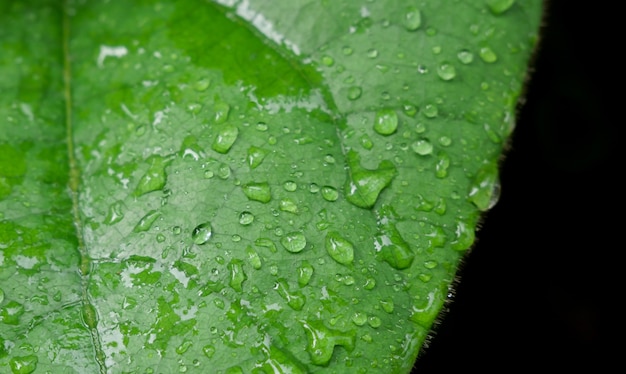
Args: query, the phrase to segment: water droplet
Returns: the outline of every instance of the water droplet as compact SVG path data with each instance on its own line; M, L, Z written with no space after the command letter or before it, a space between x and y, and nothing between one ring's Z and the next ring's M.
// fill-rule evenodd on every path
M5 324L12 325L18 325L21 317L24 313L25 309L23 305L13 300L11 300L5 305L0 309L0 322Z
M196 244L201 245L206 244L210 239L212 235L212 228L210 222L205 222L195 227L192 232L192 239Z
M232 125L226 125L221 128L216 137L212 145L212 149L219 153L226 154L231 148L235 142L238 136L239 131L237 127Z
M456 75L456 71L455 66L451 64L446 62L439 65L437 69L437 73L440 78L445 81L448 81L453 79Z
M376 286L376 282L375 279L371 278L367 278L363 286L364 289L368 290L372 290Z
M366 324L364 323L367 323L367 319L368 317L366 313L357 311L357 312L354 313L351 319L354 324L358 326L362 326Z
M313 266L307 261L306 260L302 262L302 263L298 268L298 283L300 287L303 287L309 284L311 278L313 274L314 270Z
M156 237L156 241L159 243L161 243L165 241L166 239L166 237L162 234L158 234Z
M370 137L366 134L365 134L361 136L360 141L361 146L365 149L370 150L372 149L374 145L373 142Z
M114 224L122 220L124 216L122 208L123 208L123 203L120 201L116 201L116 202L109 206L109 209L104 221L105 224L110 225Z
M374 130L378 133L382 135L390 135L394 133L397 129L398 123L398 117L396 111L392 109L382 109L377 112L375 117Z
M281 278L275 284L274 288L279 294L287 303L291 308L297 311L301 310L306 302L304 294L299 291L290 291L288 284L286 280Z
M390 162L384 159L375 170L369 170L360 166L360 158L356 152L352 150L348 152L347 160L349 171L349 179L346 181L345 190L346 199L352 204L362 208L371 208L376 202L382 190L389 185L396 174L396 167Z
M245 226L249 225L253 223L255 217L254 216L251 212L245 211L244 211L240 213L239 218L239 222L240 224Z
M495 15L499 15L503 13L509 9L515 2L515 0L486 0L486 3L489 8Z
M367 51L367 56L370 58L377 58L379 53L377 49L372 48Z
M377 222L378 226L378 232L376 236L374 245L379 257L394 268L399 270L408 268L412 263L414 256L408 243L402 237L395 224L396 220L396 214L391 206L383 205L378 213L379 217Z
M188 351L188 350L193 344L193 342L189 340L185 340L175 349L178 354L181 355Z
M286 199L282 199L279 203L279 210L284 211L292 213L298 213L298 207L296 203L292 200L288 198L284 198Z
M455 234L455 239L451 243L451 247L455 250L462 251L468 249L473 244L475 239L475 235L474 231L472 227L469 223L459 220L456 225Z
M221 124L226 122L228 118L230 110L230 106L228 103L222 102L217 102L214 107L215 112L214 116L214 120L216 124Z
M414 31L418 29L421 25L421 14L420 10L414 7L409 7L406 12L404 18L404 25L406 29L410 31Z
M361 87L355 86L353 86L348 89L348 94L347 96L349 100L356 100L361 97L362 91Z
M332 155L328 154L324 156L324 162L327 164L334 164L336 161L334 157Z
M276 253L277 251L276 245L273 243L271 239L267 238L259 238L255 240L255 245L262 247L268 248L272 253Z
M262 265L261 259L257 252L250 246L249 245L246 249L247 257L248 255L248 260L253 268L256 270L260 269Z
M321 60L322 64L326 66L330 66L334 65L334 60L331 56L325 55L324 55Z
M247 153L247 158L248 164L252 170L253 169L254 169L260 165L269 152L267 150L253 146L251 146L250 148L249 146Z
M141 232L148 231L153 224L161 215L162 214L158 211L156 210L152 210L142 217L135 227L134 226L133 232Z
M368 318L368 323L371 327L376 328L380 327L382 323L381 319L379 317L375 316L372 316Z
M320 188L319 187L316 183L311 183L309 186L309 192L314 193L315 193L319 192Z
M342 49L343 54L347 56L351 55L353 53L353 49L352 48L348 46L344 46Z
M380 305L381 303L382 308L385 312L390 314L393 313L394 309L394 303L392 299L383 299L385 300L380 300Z
M352 330L348 331L343 331L327 328L322 321L316 320L305 321L301 320L300 322L305 330L308 342L307 349L313 364L321 366L327 365L331 359L336 345L340 345L350 352L354 349L356 333Z
M438 160L435 166L435 176L438 178L443 178L447 177L448 173L448 169L450 165L451 161L449 156L448 154L444 152L440 152L438 155Z
M193 86L193 88L197 91L201 92L207 90L211 83L211 80L207 78L197 80Z
M466 50L462 50L458 52L457 56L460 62L464 64L470 64L472 61L473 63L474 56L470 51Z
M182 230L183 229L179 226L174 226L172 229L172 231L174 235L178 235L181 234Z
M325 244L326 249L329 255L337 262L344 265L348 265L352 263L354 259L354 249L353 244L343 237L336 231L331 231L326 235Z
M433 118L437 117L438 113L438 109L436 105L432 104L428 104L424 106L422 113L428 118Z
M416 106L412 104L407 104L403 105L403 111L406 115L410 117L414 117L417 113L418 110Z
M411 149L416 153L422 156L425 156L431 154L433 150L433 146L432 145L428 140L424 139L420 139L411 144Z
M497 165L493 163L491 163L482 167L477 173L473 181L467 198L481 211L486 211L492 208L498 201L500 193L499 175Z
M306 247L307 241L305 236L300 232L291 232L281 238L281 243L287 251L294 253L300 252Z
M211 358L213 357L216 351L215 347L211 345L205 345L202 349L203 352L206 357Z
M269 184L265 182L256 183L258 182L251 182L253 183L244 184L242 188L245 195L251 200L258 201L264 203L268 203L271 199L271 192Z
M5 295L4 291L0 288L0 303L1 305L4 300Z
M445 147L451 146L452 140L450 137L446 136L441 136L439 139L439 144Z
M484 62L489 63L493 63L497 61L497 56L493 50L488 47L484 47L480 49L479 54L479 55Z
M153 191L162 190L165 185L167 176L165 168L172 159L173 158L166 158L159 156L151 156L146 161L150 163L150 165L146 173L143 175L134 191L134 196L140 196Z
M38 357L35 355L30 355L26 356L17 356L10 359L9 365L13 374L28 374L32 373L37 369Z
M337 200L339 196L339 194L337 190L333 187L329 186L323 186L321 189L321 194L323 198L327 201L332 202Z
M297 187L297 185L295 182L291 181L286 181L285 183L284 181L283 188L287 191L292 192L296 191Z
M243 264L242 260L232 259L227 266L230 272L229 286L238 292L243 292L243 283L247 278L247 277L243 269Z

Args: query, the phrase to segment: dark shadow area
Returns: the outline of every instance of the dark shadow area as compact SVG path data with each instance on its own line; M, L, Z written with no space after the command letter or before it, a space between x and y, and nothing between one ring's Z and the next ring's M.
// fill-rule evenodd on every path
M548 369L604 372L617 363L617 344L610 338L611 332L622 328L614 316L621 294L619 287L626 231L623 226L621 172L618 129L624 121L616 116L617 109L626 107L620 103L622 60L620 54L624 43L618 39L623 20L618 20L618 12L602 5L579 1L555 0L547 3L547 21L526 102L519 114L517 126L501 174L502 193L499 203L488 213L478 234L479 241L466 260L456 292L456 296L429 346L416 364L413 373L426 373L479 370L499 371Z

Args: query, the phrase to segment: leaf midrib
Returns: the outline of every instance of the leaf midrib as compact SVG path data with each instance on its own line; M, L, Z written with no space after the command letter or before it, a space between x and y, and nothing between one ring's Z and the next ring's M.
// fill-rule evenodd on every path
M65 118L66 138L69 168L69 178L68 183L72 204L72 218L75 230L79 255L79 270L81 278L81 314L84 322L90 333L95 353L95 358L101 374L106 374L105 356L97 328L97 315L88 294L88 289L90 269L92 265L85 246L83 235L83 224L80 214L78 200L80 177L80 171L77 164L73 136L71 80L72 76L71 67L71 57L69 48L70 30L70 21L68 0L64 0L61 8L62 18L63 84L63 93Z

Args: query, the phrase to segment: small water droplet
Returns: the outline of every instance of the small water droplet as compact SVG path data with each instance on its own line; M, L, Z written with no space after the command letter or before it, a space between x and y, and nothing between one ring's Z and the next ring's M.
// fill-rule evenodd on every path
M328 154L324 156L324 162L328 164L334 164L336 161L334 157L332 155Z
M203 352L206 357L211 358L213 357L216 351L215 347L211 345L205 345L202 349Z
M156 241L159 243L161 243L165 241L166 239L165 235L162 234L158 234L156 237Z
M156 210L152 210L142 217L135 227L134 226L133 232L141 232L148 231L156 220L161 216L160 212Z
M484 62L489 63L493 63L497 61L497 56L493 50L491 48L487 47L482 47L479 52L479 55Z
M379 53L377 49L372 48L367 51L367 56L370 58L377 58Z
M416 106L412 104L404 104L403 107L403 111L406 115L410 117L414 117L417 113L418 110Z
M303 287L309 284L311 278L313 274L314 270L313 266L307 261L306 260L302 262L302 263L298 268L298 283L300 287Z
M376 236L374 245L379 257L394 268L400 270L408 268L414 259L414 255L408 243L402 237L396 226L396 214L391 206L383 205L378 213L379 217L377 222L378 226L378 232Z
M422 113L428 118L433 118L437 117L438 113L438 109L436 105L432 104L428 104L424 106Z
M406 12L404 16L404 25L406 29L410 31L414 31L418 29L421 25L421 14L420 10L415 7L409 7Z
M188 351L188 350L193 344L193 342L189 340L185 340L175 349L178 354L181 355Z
M381 303L382 308L385 312L390 314L393 313L394 309L394 303L392 299L382 299L384 300L380 300L380 305Z
M368 323L371 327L376 328L380 327L382 323L382 321L379 317L375 316L372 316L368 317Z
M238 136L239 131L237 127L232 125L226 125L221 128L216 137L212 145L212 149L219 153L226 154L231 148L235 142Z
M201 245L206 244L210 239L212 235L212 227L209 222L205 222L195 227L192 232L192 239L196 244Z
M281 238L281 243L286 250L293 253L297 253L301 251L306 247L307 241L305 236L300 232L291 232Z
M245 226L249 225L253 223L255 217L254 216L251 212L247 211L244 211L240 213L239 218L239 222L240 224Z
M260 257L256 251L250 246L249 245L246 249L247 256L251 266L256 270L259 270L262 266L262 262Z
M327 201L332 202L337 200L339 196L338 190L333 187L329 186L323 186L321 189L321 194L323 198Z
M452 141L452 140L450 137L446 136L441 136L438 141L441 146L447 147L451 145Z
M121 201L117 201L110 206L109 205L109 209L104 221L105 224L110 225L114 224L120 221L124 218L124 214L122 208L123 208L123 204Z
M437 69L437 73L440 78L445 81L449 81L456 77L456 71L455 66L451 64L446 62L441 64L440 64Z
M381 109L376 113L374 125L374 130L378 133L382 135L390 135L394 133L397 129L398 123L398 117L396 111L392 109Z
M456 225L455 234L455 239L451 243L452 249L456 250L461 251L465 250L471 247L474 242L475 238L475 234L471 224L470 223L459 220Z
M242 186L244 194L251 200L258 201L264 203L268 203L271 199L271 190L269 184L266 182L254 182L246 184Z
M462 50L458 52L457 56L460 62L464 64L470 64L472 61L473 63L474 55L470 51L466 50Z
M343 54L347 56L351 55L353 53L353 49L352 48L348 46L344 46L342 49Z
M165 185L167 177L165 170L166 167L173 158L166 158L159 156L152 156L145 160L151 164L140 180L136 188L133 192L134 196L140 196L153 191L162 190Z
M356 100L361 97L362 91L361 87L355 86L353 86L348 89L348 94L347 96L349 100Z
M293 213L298 213L298 205L292 200L288 198L284 198L286 199L282 199L279 203L279 209L282 211Z
M358 311L353 314L351 319L354 324L358 326L362 326L366 324L364 323L367 323L367 319L368 317L366 313Z
M365 134L361 136L360 141L361 146L365 149L370 150L372 149L374 145L373 142L370 137L366 134Z
M183 229L179 226L174 226L172 229L172 231L174 235L178 235L181 234L182 230Z
M421 139L416 141L411 144L411 149L416 153L422 156L425 156L431 154L433 150L433 146L432 145L428 140L424 139Z
M337 262L343 265L348 265L352 263L354 259L354 249L353 244L343 237L336 231L331 231L326 235L325 244L326 249L328 254Z
M486 0L486 3L489 8L495 15L499 15L505 12L510 8L512 7L515 2L515 0Z

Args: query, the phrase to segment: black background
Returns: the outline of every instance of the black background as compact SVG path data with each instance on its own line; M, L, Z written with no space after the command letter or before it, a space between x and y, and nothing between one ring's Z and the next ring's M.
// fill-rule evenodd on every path
M618 148L622 142L617 133L623 122L615 113L626 106L620 99L622 75L626 65L626 44L620 39L626 19L620 20L620 12L605 2L553 0L545 3L544 24L525 103L520 109L511 145L501 169L502 194L498 204L486 215L476 243L464 263L454 297L428 345L414 366L413 373L450 372L456 370L529 370L545 369L602 372L613 365L623 367L617 360L617 351L625 347L622 336L610 339L611 332L621 328L622 322L613 316L621 309L622 291L618 289L622 252L626 250L626 230L621 201L625 195L621 177L624 169L619 161Z

